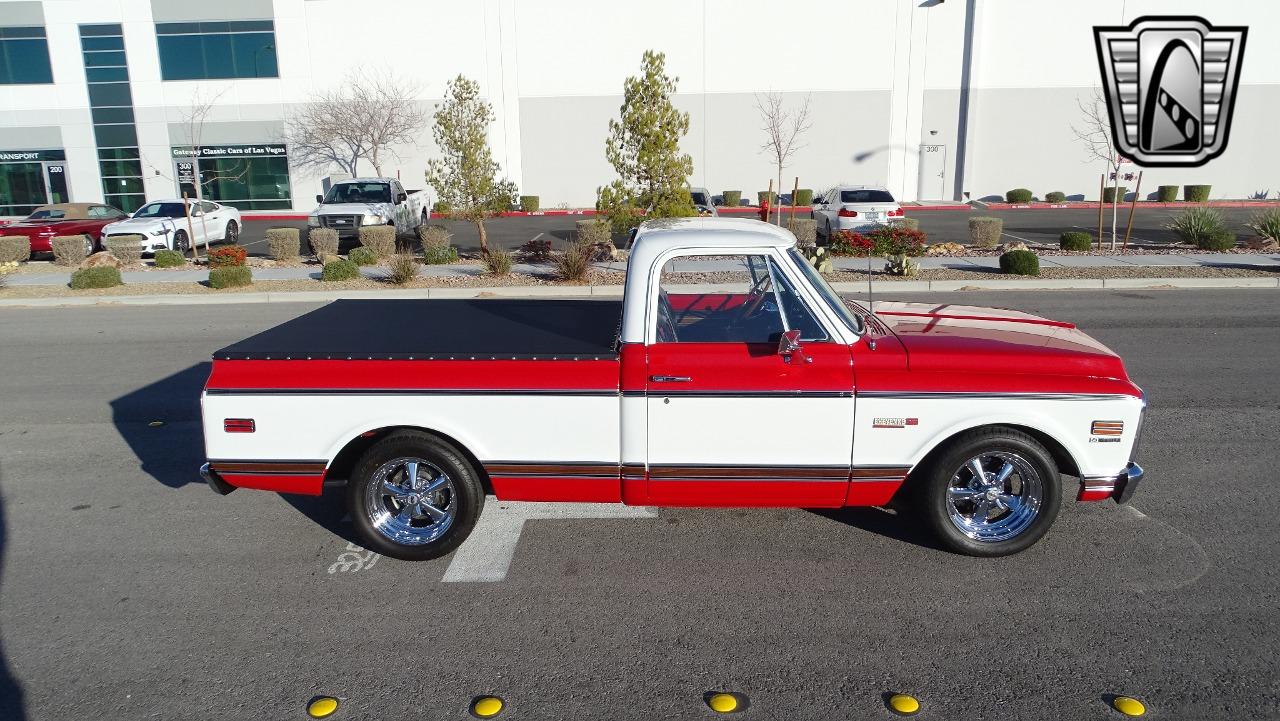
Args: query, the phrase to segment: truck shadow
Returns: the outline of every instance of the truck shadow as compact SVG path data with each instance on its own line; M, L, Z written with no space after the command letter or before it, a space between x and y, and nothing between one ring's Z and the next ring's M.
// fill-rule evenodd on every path
M110 401L113 425L138 459L141 470L168 487L177 488L199 480L198 469L205 460L200 419L200 396L210 371L210 362L202 362Z
M282 500L314 523L347 542L362 545L355 532L354 527L348 518L345 499L346 487L326 487L321 496L308 496L292 494L278 494ZM254 493L258 491L237 491Z
M945 551L928 530L909 514L877 507L848 507L836 509L809 509L810 512L848 526L886 537L932 550Z
M22 688L19 682L10 672L7 659L3 647L3 636L0 634L0 718L16 721L23 721L27 718ZM4 560L7 543L7 529L4 510L3 497L0 493L0 582L3 581ZM2 481L2 473L0 473L0 481Z

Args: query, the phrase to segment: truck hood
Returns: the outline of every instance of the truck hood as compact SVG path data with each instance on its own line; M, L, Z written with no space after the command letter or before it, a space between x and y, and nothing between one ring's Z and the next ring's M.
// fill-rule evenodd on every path
M387 216L391 214L394 207L388 203L334 203L320 205L313 211L311 215L356 215L373 214Z
M913 371L1031 373L1128 379L1123 363L1114 352L1070 323L1052 320L1019 311L959 305L887 302L876 302L874 315L896 335L906 349L908 366Z

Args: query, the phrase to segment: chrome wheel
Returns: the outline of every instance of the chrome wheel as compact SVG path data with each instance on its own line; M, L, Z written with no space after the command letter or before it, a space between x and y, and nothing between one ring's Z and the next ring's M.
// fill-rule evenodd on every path
M224 241L231 244L237 244L239 235L238 226L234 221L230 221L226 227L224 235Z
M94 254L94 244L91 236L84 236L85 240L85 253L86 257L90 256Z
M1027 530L1039 515L1043 499L1044 483L1033 464L1017 454L1001 451L989 451L969 459L954 472L947 487L947 511L952 524L964 535L977 541L993 543L1012 539Z
M183 231L180 230L175 233L173 240L173 249L184 253L190 250L190 243L187 234Z
M365 504L370 523L379 534L393 542L405 545L424 545L439 539L453 524L457 511L456 493L453 481L441 470L423 459L414 457L400 457L388 461L377 468L370 478L365 491Z

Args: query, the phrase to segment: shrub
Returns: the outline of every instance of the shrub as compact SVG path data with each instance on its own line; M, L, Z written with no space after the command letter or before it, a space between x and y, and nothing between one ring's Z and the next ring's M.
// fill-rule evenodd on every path
M576 238L579 243L593 244L598 243L610 243L612 242L610 225L594 220L582 220L576 222Z
M1119 202L1123 201L1128 190L1126 186L1114 187L1108 186L1103 189L1102 202L1107 203Z
M540 207L540 196L526 195L519 196L520 207L522 211L530 213L537 212Z
M1225 251L1233 249L1236 245L1237 238L1235 233L1225 228L1200 238L1197 242L1197 246L1200 250L1213 251Z
M76 266L83 262L87 255L84 235L76 235L72 236L56 236L50 240L55 264L66 266Z
M741 201L742 191L738 190L722 190L723 205L726 207L738 207Z
M308 239L312 253L317 259L321 259L325 256L333 256L338 254L339 242L339 237L336 230L324 228L313 228L309 230Z
M793 205L800 206L807 206L812 205L814 193L812 189L801 188L796 190L793 199Z
M536 238L530 240L523 244L517 253L518 257L524 262L545 262L551 258L551 241L547 239L540 239Z
M905 217L896 223L900 227L915 231L919 231L919 220L916 218Z
M802 219L796 218L792 223L792 232L796 237L798 247L805 248L816 246L816 221L812 219Z
M412 255L406 254L398 254L391 257L387 263L388 279L396 285L404 285L416 278L418 274L418 263Z
M514 263L513 257L511 253L503 249L497 248L489 250L482 259L486 273L498 276L506 276L510 274Z
M24 236L9 236L5 237L0 237L0 263L21 262L27 262L30 258L30 240Z
M432 212L438 214L448 216L451 212L451 205L443 201L436 201L433 205Z
M562 280L569 281L579 281L585 279L590 268L590 246L580 242L571 244L562 252L552 257L557 277Z
M19 266L19 262L15 260L0 262L0 288L2 288L6 285L7 279L7 275L16 271Z
M1183 190L1184 200L1188 202L1203 203L1209 200L1211 185L1184 185Z
M878 256L898 255L919 256L923 254L926 242L926 234L920 231L908 229L895 224L878 227L867 233L866 237L870 240L872 254Z
M1033 194L1031 190L1024 188L1018 188L1007 191L1006 196L1006 202L1013 203L1026 203L1031 202L1033 198Z
M906 277L915 276L919 271L919 262L912 260L909 256L901 254L892 254L887 257L885 269L886 274Z
M850 230L841 230L833 233L828 245L831 254L841 256L866 256L873 247L871 240L866 236Z
M352 280L360 277L359 268L355 263L349 260L336 260L325 263L323 267L321 278L322 281L341 281Z
M1179 187L1175 185L1160 185L1157 189L1157 200L1161 202L1173 202L1177 200Z
M1077 231L1067 231L1060 234L1060 249L1068 251L1089 251L1093 245L1093 239L1091 234L1087 232Z
M179 252L167 249L157 250L154 256L154 263L155 267L164 268L177 267L185 265L186 261L183 255Z
M763 204L766 197L768 198L768 201L771 206L776 206L777 202L777 193L768 191L757 191L757 204Z
M348 254L348 259L358 266L367 266L376 264L379 259L375 252L369 248L361 246L352 249Z
M210 250L208 254L208 264L210 268L234 267L245 266L247 254L244 247L236 245L230 245L217 248Z
M1226 231L1226 227L1224 217L1218 210L1205 207L1192 207L1177 213L1165 227L1179 237L1182 242L1200 246L1206 242L1211 242L1214 236Z
M1052 191L1045 194L1045 201L1049 203L1062 203L1066 201L1066 194L1060 191Z
M420 226L418 232L422 248L425 264L444 264L456 261L458 257L457 251L450 246L451 235L444 226Z
M1270 239L1280 241L1280 208L1270 208L1255 215L1244 225L1259 236Z
M252 284L251 268L243 265L215 267L210 269L208 283L211 288L218 289L247 286Z
M300 255L300 230L295 228L271 228L266 230L266 240L270 257L275 260L290 260L297 259Z
M380 226L370 226L359 228L359 241L361 245L372 250L379 259L388 257L396 252L396 231L394 226L384 225Z
M972 217L968 222L970 239L974 245L980 248L995 248L999 242L1003 227L1003 223L1000 218L990 217Z
M1001 255L999 260L1001 271L1006 274L1027 275L1039 275L1039 260L1034 252L1027 250L1012 250Z
M141 262L145 237L141 235L124 235L126 236L109 237L106 241L107 251L121 263L125 265L134 265Z
M73 272L70 280L69 288L76 289L107 288L122 285L123 281L119 269L108 266L95 267L80 269Z

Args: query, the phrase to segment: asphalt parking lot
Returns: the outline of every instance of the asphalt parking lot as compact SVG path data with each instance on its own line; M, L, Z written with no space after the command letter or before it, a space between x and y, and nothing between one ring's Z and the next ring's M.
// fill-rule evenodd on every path
M1005 305L1076 322L1120 353L1152 404L1140 458L1150 474L1131 506L1068 503L1049 537L1018 557L982 561L938 551L909 519L871 508L841 511L657 509L600 519L580 508L527 514L507 561L488 559L491 582L477 582L475 559L408 563L373 556L354 545L337 495L311 500L246 490L218 498L200 482L199 394L212 350L316 307L311 304L0 310L0 399L0 639L0 718L16 721L98 718L305 718L304 705L316 693L343 699L336 719L466 719L469 699L490 692L506 697L511 720L709 718L703 693L730 689L751 699L744 719L889 719L881 694L904 690L922 698L924 719L1108 719L1107 694L1132 694L1147 701L1154 719L1268 718L1279 714L1280 593L1280 487L1275 482L1280 402L1271 361L1280 353L1280 306L1273 291L1151 291L1147 292L928 294L918 300Z
M968 218L978 216L1001 217L1004 221L1005 242L1022 240L1056 245L1061 232L1068 230L1091 230L1096 233L1097 211L1088 209L1071 209L975 210L913 210L907 207L906 216L917 218L932 242L968 242ZM491 219L486 225L490 243L511 250L536 237L552 240L553 246L558 247L571 238L576 222L584 216L528 216ZM1163 244L1177 242L1172 233L1164 228L1178 208L1140 208L1135 216L1132 242ZM265 230L271 227L298 227L306 234L306 220L262 221L247 217L243 228L242 241L252 255L266 255ZM473 224L463 222L438 220L433 222L446 225L454 235L453 243L463 252L478 251L478 236ZM1231 226L1244 233L1242 225L1257 211L1249 209L1223 208L1222 212ZM1118 222L1118 231L1122 239L1129 212L1122 207ZM1110 231L1110 212L1108 208L1104 232L1108 239ZM357 243L352 239L343 243L344 252ZM731 217L757 217L752 214ZM783 220L784 226L789 217L788 213Z

